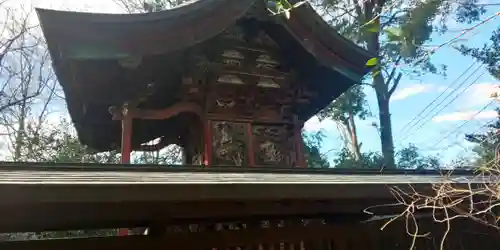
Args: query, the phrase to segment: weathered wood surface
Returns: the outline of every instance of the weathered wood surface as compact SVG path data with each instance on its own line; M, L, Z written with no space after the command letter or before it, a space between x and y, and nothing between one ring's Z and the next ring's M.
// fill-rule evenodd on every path
M364 209L370 206L394 203L394 198L389 191L389 187L397 185L402 188L409 188L408 182L413 187L422 190L430 190L431 184L447 180L460 183L473 182L484 182L479 178L474 178L471 172L459 171L451 178L444 177L438 172L421 172L389 171L383 174L377 171L357 170L334 170L231 168L170 167L131 165L57 164L0 163L0 232L60 230L65 229L108 228L144 226L173 219L232 218L263 217L274 218L281 216L292 217L328 216L363 214ZM383 214L397 213L401 208L383 208Z
M135 184L185 184L190 183L195 184L222 183L251 183L255 184L278 183L295 183L324 184L393 184L422 184L439 183L443 181L450 181L458 183L480 182L484 181L476 178L466 178L462 177L458 178L446 178L440 175L430 176L408 175L404 176L398 175L344 175L306 174L257 173L195 173L187 172L181 173L121 172L115 173L111 172L93 171L78 172L74 171L4 171L0 170L0 184L18 183L27 184Z
M241 230L231 230L200 232L182 232L168 233L164 236L156 237L140 236L112 237L77 239L53 240L34 241L4 242L0 243L0 249L5 250L65 250L70 249L77 250L81 249L106 250L113 249L148 250L170 248L195 249L219 248L224 249L227 247L243 247L253 245L279 244L281 242L300 242L300 240L319 240L332 238L340 232L341 228L329 225L319 225L312 227L294 226L279 228L261 228Z
M269 223L239 224L235 223L220 227L208 228L204 226L203 222L177 227L170 226L161 234L145 236L137 236L69 239L34 241L8 242L0 242L0 250L64 250L68 249L81 250L93 249L98 250L148 250L169 248L176 249L205 249L232 250L251 249L274 250L280 249L315 250L392 250L425 249L439 250L458 249L466 250L481 249L497 249L499 239L498 234L471 221L464 220L454 223L444 242L444 249L440 245L445 231L445 225L433 223L431 219L418 220L420 230L419 234L429 234L425 237L417 237L412 244L413 237L409 235L415 232L410 227L407 232L404 220L395 221L383 231L379 230L382 223L363 224L355 223L341 225L333 223L324 223L320 221L280 221L266 221Z
M311 218L323 217L342 223L354 220L359 221L369 219L368 215L363 215L363 210L369 206L392 203L392 200L351 200L318 201L308 200L292 200L280 202L272 201L208 201L186 202L133 202L125 200L118 202L53 202L47 203L39 202L12 204L0 204L0 232L46 231L55 230L112 228L126 228L141 227L161 223L171 223L175 221L190 221L194 223L198 220L209 218L214 221L245 219L262 219ZM385 213L393 214L400 211L391 206Z
M85 164L16 163L0 162L0 184L118 184L185 184L192 183L202 184L229 183L233 184L240 183L266 184L271 183L290 183L329 184L339 185L346 184L388 184L428 184L445 182L464 183L483 183L489 179L477 175L472 171L455 171L450 177L446 172L434 171L389 171L381 172L377 170L355 170L335 169L265 168L251 167L237 168L224 166L203 168L199 166L115 165Z
M388 189L393 186L409 190L413 188L423 192L432 190L432 184L440 183L445 181L459 184L474 183L480 185L486 182L486 178L469 175L445 177L437 173L408 175L400 174L358 174L354 172L347 174L335 174L335 171L298 171L292 170L277 172L267 171L247 173L247 169L219 172L212 170L205 171L179 167L175 169L135 169L132 164L127 168L107 168L95 166L88 168L61 168L53 167L39 168L28 166L16 168L10 167L0 168L0 205L4 203L11 204L49 202L119 202L123 201L140 202L190 201L211 200L295 200L299 199L312 200L353 199L385 199L394 197Z

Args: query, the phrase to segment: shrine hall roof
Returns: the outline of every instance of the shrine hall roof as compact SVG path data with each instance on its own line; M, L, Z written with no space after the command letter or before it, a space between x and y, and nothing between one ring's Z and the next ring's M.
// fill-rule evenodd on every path
M158 12L138 14L105 14L83 13L37 9L42 29L48 45L56 74L65 94L68 109L82 143L100 151L116 148L120 140L120 124L116 121L112 121L109 112L109 107L131 101L152 82L160 86L151 97L151 107L166 108L174 102L176 90L181 83L186 51L196 45L209 40L242 20L257 20L258 26L277 43L285 60L300 72L303 82L320 91L307 108L297 111L300 119L306 120L323 108L353 85L360 82L362 78L369 70L365 63L373 56L339 34L330 26L307 4L294 9L289 19L279 16L270 16L263 0L199 0L192 1L172 9ZM136 147L140 144L160 137L165 130L175 131L181 129L174 119L161 123L157 121L141 121L134 125L134 135L131 142ZM136 69L127 69L119 65L118 60L140 57L141 62Z

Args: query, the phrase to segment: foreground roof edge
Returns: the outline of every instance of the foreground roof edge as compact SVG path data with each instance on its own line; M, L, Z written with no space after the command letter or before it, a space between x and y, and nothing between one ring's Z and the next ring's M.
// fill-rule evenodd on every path
M20 162L0 161L0 171L7 171L12 170L21 171L25 170L32 171L75 171L90 172L94 171L149 172L162 172L167 173L186 172L223 173L254 173L299 174L322 174L345 175L418 175L463 176L476 176L480 175L478 169L472 166L461 166L455 169L384 169L382 172L380 169L360 168L286 168L282 167L278 168L259 167L245 168L230 166L212 166L208 168L197 165L167 165L145 164L116 164L108 163L104 164L98 163L67 163L45 162Z

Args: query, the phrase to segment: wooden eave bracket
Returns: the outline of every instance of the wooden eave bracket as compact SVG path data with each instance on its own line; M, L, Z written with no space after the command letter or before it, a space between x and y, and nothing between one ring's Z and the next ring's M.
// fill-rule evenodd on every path
M125 105L120 108L116 108L116 106L110 107L110 111L113 120L123 120L126 116L133 119L158 120L166 120L181 113L192 113L196 114L201 117L202 115L202 109L200 105L192 102L181 102L164 109L156 110L146 109L132 108Z

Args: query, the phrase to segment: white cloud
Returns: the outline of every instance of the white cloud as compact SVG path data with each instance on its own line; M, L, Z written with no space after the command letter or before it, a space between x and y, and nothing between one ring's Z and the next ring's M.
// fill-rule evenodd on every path
M451 121L459 121L474 120L491 119L496 118L498 114L496 111L492 110L490 111L485 111L478 113L476 112L478 111L460 112L455 112L442 115L436 116L432 119L432 121L437 123Z
M460 102L460 106L467 108L470 108L484 106L494 98L500 101L500 82L492 83L484 82L486 83L473 84L468 90L464 92L462 101Z
M7 7L12 9L23 10L28 10L33 7L51 9L62 10L79 11L101 13L124 13L124 9L112 0L87 0L83 1L67 0L8 0L2 3L2 7ZM4 13L0 13L1 17Z
M320 119L316 116L314 116L308 120L304 125L304 130L308 131L309 132L316 132L321 130L324 129L336 128L336 124L333 120L327 119L320 121Z
M479 0L478 3L479 4L490 4L494 2L491 0Z
M87 0L83 1L69 0L8 0L4 2L0 0L3 9L0 12L0 23L5 23L15 19L17 20L26 18L30 26L36 26L39 22L38 18L33 8L38 8L73 11L83 12L106 13L112 13L114 14L125 13L125 9L112 0ZM2 32L0 35L5 35L6 32Z
M9 152L8 148L9 138L9 134L7 128L3 126L0 126L0 161L4 161L8 159L7 158Z
M408 86L400 89L395 92L391 98L391 101L403 100L411 96L436 90L436 86L429 84L412 84Z
M51 1L43 0L31 0L32 5L36 7L54 9L65 10L80 11L100 13L123 13L124 10L112 0L87 0L83 1L67 0L49 0Z
M448 88L448 86L440 86L429 84L412 84L396 91L391 98L391 101L395 101L402 100L415 95L431 92L445 92L441 99L451 94L446 100L450 100L459 94L459 98L453 102L458 104L460 109L466 109L479 108L485 105L495 97L500 102L500 82L484 82L475 84L469 87L465 86L458 89L452 88Z

